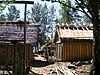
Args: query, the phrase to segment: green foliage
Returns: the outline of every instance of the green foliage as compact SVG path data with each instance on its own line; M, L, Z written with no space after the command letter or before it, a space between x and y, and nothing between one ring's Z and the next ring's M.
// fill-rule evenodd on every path
M41 9L42 5L38 3L36 5L35 3L32 9L32 13L28 12L31 14L31 18L34 18L31 20L36 20L34 21L39 22L41 17L41 11L42 7Z
M6 6L3 6L1 3L0 5L0 10L4 10Z
M62 1L61 5L62 9L66 9L66 5L70 5L66 2L64 1Z
M2 0L2 3L0 3L0 10L4 10L6 7L7 6L10 4L14 3L13 2L9 2L9 0Z
M16 9L17 8L13 5L12 4L9 8L8 6L8 11L10 12L6 13L7 20L18 20L16 19L20 18L20 11Z
M57 19L57 23L59 20L59 23L66 23L70 24L71 23L75 23L79 22L81 17L78 13L77 10L70 8L74 6L72 5L70 0L66 0L66 2L64 1L61 2L61 7L63 8L59 10L59 15L60 13L61 17L58 21ZM68 7L67 8L67 6L68 6Z
M88 23L86 24L92 23L90 19L85 15L83 15L83 23Z
M0 3L0 20L6 20L6 15L1 13L3 13L3 10L5 10L6 6L9 6L9 4L13 3L8 1L10 0L2 0L2 3Z
M50 37L52 40L53 36L53 30L54 32L53 28L54 30L54 25L56 18L56 13L55 15L56 9L54 7L54 5L50 7L52 8L49 9L49 18L48 16L49 20L49 24L47 29L50 31L48 31L51 37Z
M59 10L59 14L63 17L60 18L60 22L65 23L71 23L71 19L72 21L70 13L71 11L71 9L65 6L66 5L67 5L71 6L71 2L69 0L66 2L63 1L61 4L61 8L63 8ZM64 3L65 5L63 5ZM63 3L63 4L62 5L62 3Z
M8 6L8 12L5 14L4 15L2 10L0 16L0 20L10 20L10 21L19 19L20 17L20 11L16 9L17 8L13 5L12 4L9 8Z
M0 20L4 21L5 19L6 21L6 17L5 14L0 14Z

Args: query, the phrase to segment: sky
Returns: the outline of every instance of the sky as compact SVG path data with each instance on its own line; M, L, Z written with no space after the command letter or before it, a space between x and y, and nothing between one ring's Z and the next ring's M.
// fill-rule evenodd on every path
M48 7L51 7L53 4L55 6L55 10L56 8L57 10L56 14L58 14L58 10L60 9L60 4L55 2L53 3L45 1L37 0L22 0L24 1L34 1L34 3L40 2L39 3L44 5L46 3ZM24 6L26 5L22 4L11 4L14 5L15 5L18 10L20 10L20 16L22 20L24 17ZM28 4L27 6L27 10L31 11L31 8L34 6L32 4ZM8 12L7 8L4 10L4 13L7 13ZM10 7L10 5L8 6L6 7ZM17 0L20 1L21 1L21 0Z

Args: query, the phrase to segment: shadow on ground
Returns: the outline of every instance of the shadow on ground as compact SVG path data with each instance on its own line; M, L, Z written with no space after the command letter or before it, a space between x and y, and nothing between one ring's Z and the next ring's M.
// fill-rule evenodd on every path
M54 64L54 62L50 62L38 60L34 60L31 64L32 67L44 67L51 64Z
M50 62L38 60L33 60L33 62L31 64L32 67L43 67L47 66L51 64L54 64L54 62ZM40 74L33 72L35 71L30 70L31 73L33 73L28 75L42 75L44 74Z

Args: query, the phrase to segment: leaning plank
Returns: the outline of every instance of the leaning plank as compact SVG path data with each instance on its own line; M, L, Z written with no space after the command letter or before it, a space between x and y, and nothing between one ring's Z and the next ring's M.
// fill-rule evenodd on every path
M11 71L6 71L10 74L8 75L13 75L9 72Z
M68 72L68 75L77 75L77 74L66 67L64 67L62 68Z
M60 75L57 69L56 67L56 69L57 75Z
M58 70L64 75L65 75L67 74L63 71L61 67L57 67Z

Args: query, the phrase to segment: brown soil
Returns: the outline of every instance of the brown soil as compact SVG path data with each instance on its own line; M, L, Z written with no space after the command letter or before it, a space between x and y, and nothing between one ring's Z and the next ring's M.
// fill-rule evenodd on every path
M40 56L42 55L35 55L35 59L32 64L31 66L31 70L29 75L57 75L57 70L56 72L57 67L59 67L63 66L68 68L68 65L72 63L68 62L47 62L45 58L43 57ZM91 64L92 63L87 63L86 60L83 64L83 62L76 66L74 67L76 68L70 68L69 70L75 74L73 75L89 75ZM59 75L64 75L61 73L59 73Z

